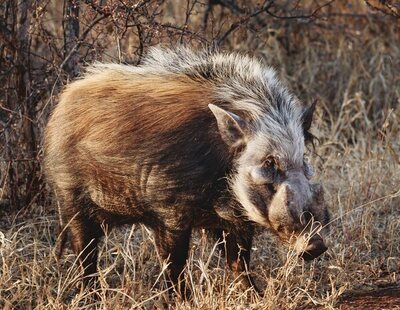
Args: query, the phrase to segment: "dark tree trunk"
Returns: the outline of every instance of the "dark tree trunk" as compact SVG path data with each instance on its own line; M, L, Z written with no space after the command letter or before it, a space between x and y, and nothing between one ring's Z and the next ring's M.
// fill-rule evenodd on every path
M38 165L36 160L37 152L35 132L33 127L34 111L31 88L30 67L30 18L31 0L24 0L14 4L14 14L13 21L16 21L16 27L13 26L11 42L13 42L13 58L15 66L15 74L14 79L10 81L11 88L15 89L15 96L8 96L7 105L10 111L20 111L20 118L13 122L14 127L19 129L19 135L8 139L7 147L11 149L7 152L10 162L8 173L9 196L11 201L11 206L14 208L25 206L31 203L38 190Z
M79 12L80 0L65 0L64 3L64 61L62 67L68 74L72 78L79 74L79 56L77 52L77 49L79 37Z
M31 22L30 8L32 4L32 0L25 0L20 2L18 10L18 27L17 36L19 40L18 50L16 58L18 64L17 85L18 96L21 103L21 110L23 116L21 120L21 137L19 143L23 148L23 157L29 160L22 162L24 178L22 180L24 193L22 193L25 198L23 202L25 206L31 203L36 195L39 191L39 165L37 161L37 141L34 129L35 110L34 103L32 99L31 78L31 65L30 48L31 36L29 31Z

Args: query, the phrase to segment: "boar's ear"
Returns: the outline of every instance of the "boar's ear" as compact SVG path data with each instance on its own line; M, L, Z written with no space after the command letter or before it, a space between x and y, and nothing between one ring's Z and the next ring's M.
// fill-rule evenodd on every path
M317 101L318 100L314 100L314 102L308 107L306 107L302 114L302 123L304 135L306 141L312 141L314 137L313 136L309 131L310 130L316 105Z
M209 104L208 106L214 115L217 121L218 128L222 138L229 146L233 147L237 147L245 143L245 135L246 123L242 118L235 114L227 111L213 104Z

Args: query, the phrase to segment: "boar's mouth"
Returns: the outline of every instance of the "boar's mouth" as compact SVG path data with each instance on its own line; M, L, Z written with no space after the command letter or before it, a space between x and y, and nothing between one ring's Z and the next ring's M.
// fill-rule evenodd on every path
M327 251L327 247L324 242L322 238L319 238L319 239L311 241L311 239L309 243L302 253L300 255L305 261L309 261L314 259L318 257Z
M328 250L328 248L325 243L323 239L320 235L316 234L311 237L307 239L306 234L298 237L294 244L295 249L298 254L298 256L302 258L306 261L310 261L317 258L321 255Z
M285 225L279 225L275 229L271 227L270 231L276 235L281 241L285 243L290 247L294 249L298 256L302 258L306 261L310 261L317 258L327 251L328 249L323 237L319 234L324 232L324 228L318 223L317 227L314 226L315 222L311 221L307 223L303 229L299 227L293 231Z

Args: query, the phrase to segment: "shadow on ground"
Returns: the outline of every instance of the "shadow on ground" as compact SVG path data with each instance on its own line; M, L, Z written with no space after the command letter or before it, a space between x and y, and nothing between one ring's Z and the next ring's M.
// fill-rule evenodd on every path
M359 290L350 292L343 297L338 307L342 310L359 309L366 309L370 310L375 309L400 309L400 283L399 285L382 287L368 290Z

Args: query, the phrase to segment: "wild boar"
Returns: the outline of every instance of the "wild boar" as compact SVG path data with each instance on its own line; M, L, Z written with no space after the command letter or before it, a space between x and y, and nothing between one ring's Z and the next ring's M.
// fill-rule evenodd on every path
M307 239L306 236L315 230L315 223L325 227L330 217L324 201L322 185L310 183L313 172L311 165L304 159L307 143L312 142L313 136L310 131L315 105L303 105L284 85L273 70L256 59L238 54L198 51L182 48L175 49L153 48L140 66L116 64L95 64L79 79L69 84L62 93L48 123L45 134L45 163L48 179L55 191L59 204L60 223L63 228L58 249L61 254L68 233L74 251L78 256L83 267L86 284L95 278L98 240L103 236L102 224L110 227L141 222L153 231L158 250L162 257L169 262L168 277L172 287L178 283L187 258L192 229L203 228L220 238L226 234L226 262L246 287L252 284L251 278L247 276L254 228L258 226L270 229L285 242L298 244L307 241L306 247L298 250L305 259L313 259L327 250L321 232Z

